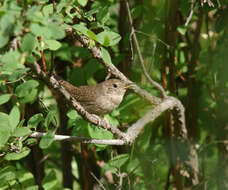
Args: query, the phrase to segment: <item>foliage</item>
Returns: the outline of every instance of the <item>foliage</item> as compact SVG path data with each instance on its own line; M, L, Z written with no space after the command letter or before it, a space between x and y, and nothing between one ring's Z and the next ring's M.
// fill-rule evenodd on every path
M88 36L91 47L97 44L101 46L102 59L107 63L116 65L121 69L125 57L131 57L137 61L132 62L127 70L131 79L157 97L159 93L145 80L138 62L138 57L130 45L129 38L131 34L128 22L120 19L119 7L120 1L108 0L91 1L85 0L61 0L57 1L41 0L28 0L24 1L4 0L0 2L0 169L0 189L37 189L41 185L45 189L62 189L61 151L59 143L54 141L54 136L61 126L62 109L56 100L51 89L47 88L41 80L34 77L29 65L35 62L42 64L44 59L49 73L54 62L54 71L75 85L92 84L102 81L105 77L105 68L74 38L73 33ZM195 115L188 108L189 80L194 78L196 90L194 96L198 101L192 100L191 104L197 104L197 128L195 132L189 134L190 139L194 139L193 144L197 146L200 167L199 176L203 179L201 184L208 183L208 189L215 189L220 187L216 182L216 174L220 172L217 164L221 158L221 147L217 146L225 139L223 129L227 124L227 64L228 59L227 54L227 12L228 8L226 1L214 1L214 7L209 7L206 3L202 6L197 1L193 16L189 24L185 27L184 22L189 15L190 9L190 1L180 1L178 5L180 17L174 33L179 37L171 46L171 39L163 39L166 33L165 28L169 18L168 12L171 1L153 1L132 1L131 13L133 18L147 70L151 77L158 81L162 81L162 62L171 60L170 54L163 49L170 51L174 48L174 63L176 73L171 77L176 83L176 94L168 87L167 92L176 96L185 103L188 114ZM157 121L148 125L134 144L130 147L117 148L106 145L88 145L85 149L82 145L72 143L75 153L72 165L77 172L72 172L75 178L74 189L83 189L82 174L83 153L93 154L94 166L99 167L99 177L106 189L113 189L119 186L123 189L163 189L168 184L167 179L171 164L166 133L165 115L162 115ZM120 126L125 129L153 107L130 91L125 97L119 108L106 116L113 125ZM113 135L109 132L91 125L80 117L76 112L67 106L67 128L71 130L71 135L105 139L114 139ZM41 184L33 179L34 171L29 169L28 157L34 153L34 147L37 143L42 150L45 164L44 177ZM197 45L198 61L190 78L189 70L190 59L196 55L192 53L194 49L195 26L200 18L200 10L203 15L202 25ZM29 137L33 131L47 132L40 140ZM165 71L168 76L171 72L165 64ZM120 27L124 28L125 32L121 34ZM125 51L120 51L119 43ZM219 125L218 133L215 125Z

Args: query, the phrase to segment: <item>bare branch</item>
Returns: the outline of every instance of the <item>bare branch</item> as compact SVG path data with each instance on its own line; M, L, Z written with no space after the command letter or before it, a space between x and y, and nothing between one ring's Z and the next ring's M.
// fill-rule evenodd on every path
M97 46L89 46L89 38L83 35L79 35L75 32L74 34L77 38L83 45L85 47L91 52L93 57L95 58L101 63L115 76L119 78L128 84L131 84L130 89L134 90L135 92L143 98L147 100L153 105L158 105L165 101L152 95L145 90L139 87L134 83L125 77L123 73L122 73L112 64L108 64L104 62L101 55L101 51L99 47ZM171 100L175 102L175 108L178 112L178 120L180 123L180 134L185 140L187 136L187 132L185 122L185 110L183 106L180 101L176 98L172 97L167 97L163 99L173 99ZM127 137L127 141L130 140L131 142L131 138ZM148 121L151 122L152 120Z
M145 116L141 118L134 124L128 130L126 134L122 132L117 128L113 126L105 120L101 120L100 118L88 113L58 82L58 80L53 76L49 76L41 70L40 66L36 63L30 65L39 77L48 85L52 88L57 90L61 94L65 97L69 104L74 107L83 118L88 121L103 128L108 130L114 134L119 140L114 141L108 140L102 140L96 141L82 137L80 141L78 138L78 142L87 143L103 143L120 145L127 144L134 141L137 136L147 123L154 121L160 114L168 109L172 109L174 108L178 111L181 131L180 129L180 134L183 139L187 139L187 132L185 122L184 108L180 101L173 97L167 97L163 99L163 100L152 95L145 90L142 89L135 84L124 76L113 64L109 64L105 63L103 59L102 60L101 49L97 46L89 46L89 38L83 35L78 35L75 31L74 34L83 45L91 52L93 57L97 59L108 69L108 71L118 78L122 80L127 84L131 84L130 88L142 97L148 100L152 104L157 106L154 109L149 111ZM68 32L73 32L73 30L68 30Z
M193 15L195 3L194 0L191 0L190 14L189 15L186 20L186 21L184 25L187 26L189 23Z
M134 83L125 77L123 73L122 73L112 64L105 63L103 59L102 58L101 50L100 47L96 46L93 46L89 45L90 40L89 39L89 38L83 35L80 35L75 32L74 33L74 34L77 38L83 45L83 46L89 50L94 58L95 58L107 68L109 72L111 72L115 77L119 78L127 84L131 84L130 90L131 89L133 90L143 98L148 100L151 104L156 105L161 103L162 101L161 99L157 97L152 95L145 90L144 90L139 87ZM67 29L68 32L73 30L71 30L71 29Z
M145 67L144 62L141 51L140 50L138 41L136 36L135 31L133 24L133 22L130 11L129 5L127 0L124 0L125 2L126 7L131 30L131 34L133 38L134 43L136 47L136 48L139 58L140 63L144 74L151 84L157 88L161 93L163 97L163 98L167 97L167 96L164 89L160 84L153 80L152 80Z
M36 73L38 77L42 79L47 85L54 89L62 95L63 95L69 104L74 107L81 116L86 120L92 123L93 124L101 126L101 127L110 131L119 138L125 139L125 134L119 130L119 129L114 126L113 126L107 121L103 119L102 121L99 117L89 113L69 94L69 92L64 89L59 83L57 79L53 76L49 76L44 72L41 69L38 63L34 62L34 64L29 65Z
M214 7L214 4L210 1L212 0L201 0L201 6L203 6L205 2L206 3L207 3L209 7Z
M100 188L104 190L106 190L106 189L100 180L95 176L93 172L90 172L90 173L94 179L98 182Z
M84 143L88 144L92 144L109 145L123 145L127 143L123 140L119 139L93 139L82 137L73 136L63 135L54 135L54 140L57 141L68 141ZM46 135L46 133L37 132L33 132L29 137L40 138Z
M175 108L177 104L177 100L175 98L171 97L166 97L163 102L151 110L150 110L141 118L128 129L127 134L128 140L131 142L133 142L142 130L146 124L153 121L165 111L169 109L171 109ZM181 125L181 137L186 140L187 138L187 131L185 125Z

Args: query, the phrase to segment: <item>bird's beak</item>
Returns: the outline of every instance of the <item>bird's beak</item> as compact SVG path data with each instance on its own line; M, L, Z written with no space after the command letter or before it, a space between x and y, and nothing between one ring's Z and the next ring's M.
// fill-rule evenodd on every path
M127 89L134 86L134 84L129 84L125 86L124 89Z

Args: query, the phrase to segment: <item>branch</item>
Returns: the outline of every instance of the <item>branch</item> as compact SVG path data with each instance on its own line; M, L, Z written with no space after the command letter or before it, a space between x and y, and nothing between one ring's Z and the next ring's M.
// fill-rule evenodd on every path
M113 126L108 122L104 120L102 120L98 117L94 115L87 112L63 87L59 84L57 79L53 76L49 76L41 70L40 66L36 62L32 65L29 65L36 73L38 77L42 79L46 84L52 88L57 90L61 94L62 94L70 105L74 107L81 116L86 120L93 124L101 126L103 128L108 130L118 138L122 141L112 141L113 144L117 142L117 145L121 145L121 143L126 144L133 142L145 125L155 120L160 114L168 109L172 109L174 108L178 111L181 131L180 129L180 134L183 139L187 139L187 132L185 122L184 108L180 101L174 97L170 97L166 96L163 100L152 95L145 90L140 88L134 83L125 77L113 64L106 64L102 58L101 50L99 46L89 46L89 42L90 42L89 38L83 35L79 35L75 31L74 34L77 38L83 45L85 47L92 53L92 56L102 63L107 69L111 73L118 78L122 80L127 84L131 84L130 88L142 97L148 100L152 105L156 105L156 107L141 118L134 124L129 129L126 134L121 131L117 128ZM81 136L81 142L90 143L99 142L101 141L109 143L109 140L92 141L91 139L87 139ZM74 31L70 27L70 32Z
M89 39L89 38L84 35L80 35L75 32L74 33L74 34L78 40L82 43L85 48L86 48L91 52L92 56L105 66L109 72L113 74L115 77L119 78L127 84L131 84L131 87L128 87L133 90L143 98L148 100L152 105L157 105L161 103L162 101L161 99L157 97L152 95L145 90L140 88L136 84L125 77L123 73L122 73L112 64L106 63L102 58L101 50L99 46L93 46L89 45L90 40ZM74 31L70 28L68 28L67 31Z
M210 1L212 0L201 0L201 6L203 6L205 2L206 3L207 3L209 7L214 7L214 4ZM218 1L217 0L217 2L218 2Z
M54 140L57 141L68 141L79 142L87 144L92 144L109 145L122 145L127 144L126 141L119 139L106 139L108 140L102 139L94 139L83 137L72 136L64 135L54 135ZM46 135L46 133L37 132L33 132L29 137L40 138Z
M151 79L150 75L148 73L144 64L144 62L141 51L140 50L139 44L136 36L135 31L133 24L133 22L130 11L129 5L127 0L124 0L125 2L126 7L128 15L128 17L131 29L131 35L133 36L133 40L136 47L136 48L139 58L140 63L144 74L151 84L157 88L161 93L163 97L163 98L167 97L167 96L164 89L160 84L155 81Z
M151 110L141 118L134 124L129 128L126 134L122 132L117 128L113 126L108 122L104 120L102 120L98 117L94 115L87 112L64 88L59 84L57 79L53 76L49 76L44 72L41 69L38 63L35 62L34 64L29 66L36 72L38 77L42 79L48 86L54 89L64 96L68 103L76 109L79 114L86 120L96 125L98 125L105 129L109 130L109 131L120 139L112 140L104 140L90 139L82 137L72 137L72 139L68 136L67 138L60 138L61 134L56 140L59 140L59 137L61 140L73 140L79 142L85 143L106 144L111 144L120 145L127 144L134 141L140 132L144 127L147 123L154 121L160 114L168 109L172 109L175 107L182 107L177 105L179 100L175 98L171 97L166 98L152 110ZM184 140L187 136L187 131L184 124L183 126L181 135ZM34 133L33 136L36 134L39 138L42 133ZM180 106L182 104L179 102ZM184 122L184 117L183 120Z
M175 108L177 103L176 101L177 100L172 97L167 97L169 98L165 98L163 102L151 110L150 110L141 118L129 128L126 134L129 139L130 142L133 142L142 130L146 124L153 121L165 111L169 109L171 109ZM181 126L181 134L180 132L181 137L185 140L187 139L187 131L185 127L185 125L184 124L182 128Z
M177 98L173 97L166 96L163 100L152 95L145 90L140 88L134 83L125 77L123 73L122 73L112 64L108 64L103 61L101 54L101 49L97 46L89 46L89 38L83 35L79 35L75 31L74 34L77 38L83 45L83 46L89 50L94 58L95 58L106 67L108 71L118 78L122 79L126 84L130 84L132 85L128 88L133 90L139 95L143 98L147 100L153 105L158 105L162 103L166 99L172 99L173 102L175 102L175 108L178 112L178 120L180 124L180 136L184 138L185 140L187 137L187 131L185 121L185 110L182 104ZM131 140L130 136L127 140ZM72 29L67 29L71 30L72 33Z
M41 78L47 85L53 89L54 89L62 95L63 95L69 104L76 109L79 114L86 120L93 124L98 125L105 129L110 131L111 132L119 138L125 139L125 137L126 135L117 128L114 126L113 126L107 121L103 119L102 121L99 117L89 113L69 94L69 92L64 89L59 83L57 79L53 76L49 76L44 72L41 69L38 63L34 62L34 64L29 65L35 72L39 78Z
M190 14L189 15L187 18L185 23L184 26L187 26L189 23L193 15L195 3L194 0L191 0Z

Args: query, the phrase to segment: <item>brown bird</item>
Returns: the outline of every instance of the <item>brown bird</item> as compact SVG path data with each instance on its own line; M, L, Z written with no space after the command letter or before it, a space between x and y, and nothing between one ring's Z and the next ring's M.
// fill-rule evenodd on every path
M86 109L85 110L92 114L101 115L107 114L117 108L121 102L125 93L127 89L130 85L127 85L122 81L118 79L110 79L103 82L99 83L95 85L85 86L76 87L64 80L58 80L61 85Z

